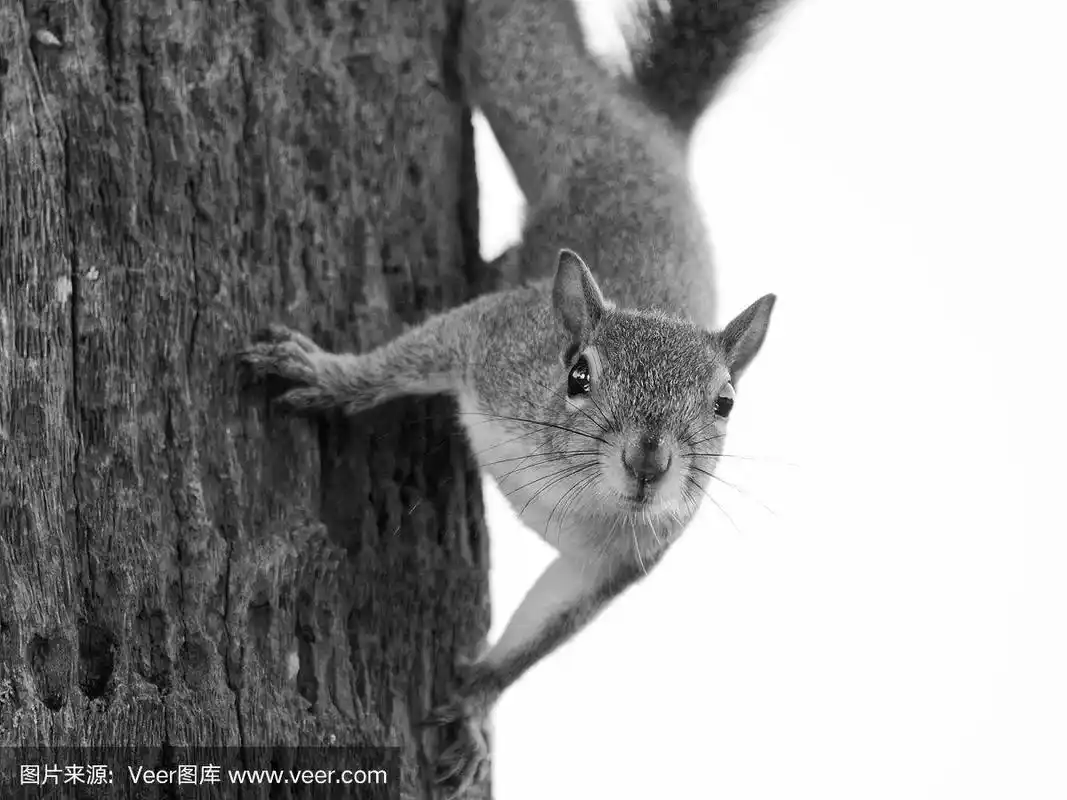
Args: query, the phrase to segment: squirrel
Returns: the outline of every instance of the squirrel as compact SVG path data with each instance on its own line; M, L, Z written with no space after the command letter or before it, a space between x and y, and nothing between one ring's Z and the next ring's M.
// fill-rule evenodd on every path
M280 380L285 389L273 401L297 414L339 409L352 415L401 395L452 394L479 467L492 476L522 520L558 551L491 647L465 668L466 677L452 701L429 714L430 724L459 724L459 739L440 756L438 779L461 793L488 774L487 718L492 705L509 685L589 622L609 601L650 572L694 516L721 451L739 380L764 342L776 296L762 296L721 328L715 327L715 294L708 234L688 177L687 144L699 115L744 51L776 0L675 0L666 8L651 0L631 34L632 79L623 82L587 53L572 0L469 0L464 13L461 59L469 98L485 115L525 194L528 211L521 244L501 259L506 287L436 315L369 353L329 353L303 334L275 324L260 332L239 357L254 379Z

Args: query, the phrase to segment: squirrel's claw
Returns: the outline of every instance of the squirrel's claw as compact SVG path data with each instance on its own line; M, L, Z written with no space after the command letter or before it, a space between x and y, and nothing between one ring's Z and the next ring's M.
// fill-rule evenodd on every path
M436 781L437 785L444 787L453 787L447 796L447 800L457 800L465 795L473 786L489 777L490 768L487 749L483 752L476 751L458 741L441 755Z
M307 385L313 382L316 370L310 353L299 344L292 340L276 342L261 342L253 344L238 354L239 361L254 377L260 379L270 376L276 377L297 385Z
M284 342L291 342L310 354L321 352L321 348L309 337L300 332L277 323L273 323L255 332L251 338L254 343L278 344Z
M310 414L346 408L351 397L346 395L347 387L343 370L336 368L337 356L318 346L310 337L281 325L274 324L262 329L254 334L252 343L235 355L247 382L263 384L271 404L293 414Z
M435 777L436 784L451 789L448 800L462 797L472 786L488 778L490 769L489 728L488 712L490 704L488 698L480 696L455 698L452 702L431 711L424 720L425 725L446 726L455 730L455 741L439 755Z
M309 413L331 409L337 406L337 399L323 386L322 373L324 361L329 355L305 335L280 325L272 325L257 332L253 337L253 343L237 354L237 359L249 381L264 384L272 404L292 413Z
M273 398L272 402L277 406L296 413L322 411L335 407L333 400L316 387L309 388L297 388L289 390L278 396Z
M251 377L256 380L271 378L281 379L286 388L300 389L315 386L318 367L317 360L325 352L306 335L281 325L273 324L258 331L253 335L251 344L237 354L238 361Z

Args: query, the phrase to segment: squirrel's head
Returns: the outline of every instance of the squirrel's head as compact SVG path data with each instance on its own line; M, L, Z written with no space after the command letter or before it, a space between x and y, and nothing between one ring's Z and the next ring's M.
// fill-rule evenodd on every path
M623 514L688 520L697 507L716 464L735 399L735 386L764 340L775 298L772 294L759 299L719 331L708 331L698 325L657 312L616 309L604 298L590 270L574 252L562 250L552 293L556 314L572 342L561 355L561 398L566 427L592 438L577 450L596 450L599 476L596 488L612 509Z

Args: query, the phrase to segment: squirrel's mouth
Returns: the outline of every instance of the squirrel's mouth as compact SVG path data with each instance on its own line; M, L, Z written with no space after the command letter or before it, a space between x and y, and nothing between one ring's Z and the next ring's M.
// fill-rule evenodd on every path
M657 493L654 485L638 482L634 491L621 495L623 501L633 510L641 510L651 506L654 502Z

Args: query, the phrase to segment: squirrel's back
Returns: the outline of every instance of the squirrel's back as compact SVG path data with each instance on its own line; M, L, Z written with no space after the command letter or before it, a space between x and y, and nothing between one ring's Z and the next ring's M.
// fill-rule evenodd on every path
M474 103L482 110L515 173L528 204L527 220L512 279L535 280L552 276L560 247L581 252L611 300L628 307L654 307L681 314L702 325L714 326L715 295L709 242L702 214L688 179L687 134L665 108L649 106L639 92L629 92L584 49L572 0L472 0L467 15L468 82ZM704 87L693 74L691 54L666 60L654 47L643 52L644 63L660 64L658 70L635 70L648 92L670 81L670 64L678 63L692 81L691 94L710 92L711 68L718 69L714 84L722 80L723 61L705 65ZM669 15L648 18L650 36L669 31ZM688 50L716 48L716 42L687 43ZM675 0L683 12L697 0Z

